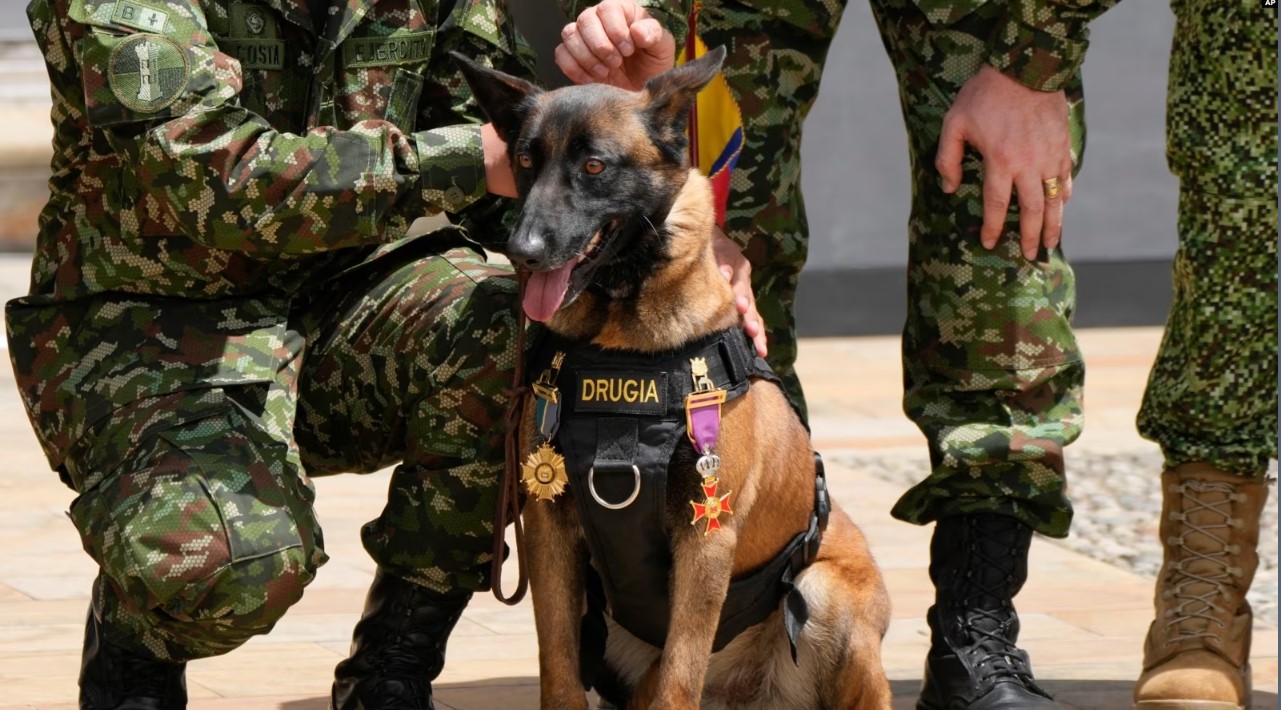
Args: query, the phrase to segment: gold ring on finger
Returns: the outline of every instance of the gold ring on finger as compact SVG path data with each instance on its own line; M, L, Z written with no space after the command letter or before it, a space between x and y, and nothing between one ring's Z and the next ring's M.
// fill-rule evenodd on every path
M1053 177L1043 180L1044 197L1051 200L1056 199L1060 196L1062 190L1059 178Z

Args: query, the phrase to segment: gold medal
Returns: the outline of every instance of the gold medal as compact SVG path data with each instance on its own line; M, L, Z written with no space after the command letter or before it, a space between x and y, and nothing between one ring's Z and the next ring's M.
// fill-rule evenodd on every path
M545 442L528 455L522 466L522 480L525 484L529 493L538 499L550 501L563 492L568 480L563 456Z

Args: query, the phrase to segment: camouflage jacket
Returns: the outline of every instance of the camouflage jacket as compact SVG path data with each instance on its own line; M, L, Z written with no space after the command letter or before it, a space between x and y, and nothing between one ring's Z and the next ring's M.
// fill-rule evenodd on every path
M988 63L1029 87L1043 91L1057 91L1073 75L1083 61L1088 41L1087 23L1121 0L912 0L935 25L947 25L959 20L987 2L1003 2L1007 7L1005 15L988 43ZM747 5L774 19L803 27L816 22L830 22L832 17L838 17L846 0L736 0L740 4ZM638 0L676 35L679 44L686 32L688 12L695 2L714 3L718 0ZM561 6L571 18L585 7L595 4L596 0L561 0Z
M532 67L532 53L520 42L500 0L337 0L318 18L303 0L34 0L27 10L51 79L55 136L49 202L41 214L29 295L6 305L8 339L21 394L46 454L54 468L87 426L115 408L138 398L203 386L278 381L301 353L301 339L287 329L290 306L302 285L397 248L414 218L436 211L460 212L493 203L486 195L479 123L456 69L435 45L445 37L466 37L476 53L496 58L521 54L520 64Z

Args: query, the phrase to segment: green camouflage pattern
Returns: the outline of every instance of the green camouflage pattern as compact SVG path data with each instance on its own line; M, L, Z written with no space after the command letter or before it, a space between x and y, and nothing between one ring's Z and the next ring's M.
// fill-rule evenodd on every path
M1076 80L1088 46L1088 22L1117 4L1120 0L1003 0L1004 12L988 42L987 62L1027 86L1042 91L1055 91L1063 89ZM959 4L963 6L973 4L976 0L916 0L920 6Z
M477 113L446 53L450 48L493 58L503 69L532 76L530 54L518 47L503 6L484 0L461 2L447 19L435 17L437 3L394 0L366 8L353 1L332 17L323 37L315 36L302 4L254 5L258 13L279 15L261 31L277 30L296 72L242 69L238 61L219 50L216 27L231 33L227 0L122 0L167 18L152 43L175 42L186 51L191 75L181 97L162 109L145 113L121 104L109 84L111 48L140 34L116 21L115 4L84 0L38 0L30 6L30 21L45 51L53 92L54 147L49 202L41 214L30 296L9 303L7 325L21 392L46 454L54 467L88 422L80 413L101 416L117 403L202 383L223 384L270 380L281 354L272 351L286 319L289 299L309 280L380 256L399 246L412 219L439 210L462 211L458 221L473 227L469 208L485 191ZM377 47L393 25L404 24L433 39L430 57L389 67L345 67L344 40ZM174 338L176 332L139 334L157 354L155 362L140 361L134 348L112 346L122 322L162 324L208 345L192 351ZM411 105L417 131L409 133L385 118L387 104L369 100L370 94L418 83ZM122 391L101 377L128 378L132 369L155 373L159 362L166 373ZM478 203L480 218L494 209L494 198ZM80 358L96 348L88 373ZM367 85L364 95L352 88L357 81Z
M801 190L801 144L803 123L817 97L823 66L847 1L843 0L750 0L746 2L704 1L698 14L697 31L708 47L725 46L728 54L721 70L742 114L744 144L732 176L724 232L741 247L752 265L752 283L758 309L766 328L769 352L768 361L793 402L805 412L804 393L794 368L798 348L794 309L799 276L808 255L809 228ZM687 31L690 2L652 0L648 5L657 18L663 16L680 43ZM567 1L561 3L571 18L592 2Z
M953 196L942 192L934 162L943 118L961 87L989 58L988 42L1005 15L1003 3L985 2L960 17L948 16L946 22L933 21L910 0L873 0L872 6L887 52L896 72L908 140L913 196L909 220L908 311L903 338L904 410L928 438L932 474L904 494L891 511L896 518L919 524L962 513L997 512L1015 516L1046 536L1065 537L1073 512L1065 490L1063 450L1081 431L1084 367L1070 325L1075 299L1074 274L1058 248L1044 252L1033 262L1020 256L1017 203L1007 216L1005 231L995 251L983 248L979 239L982 216L982 159L972 148L964 155L962 184ZM1069 106L1074 164L1079 165L1085 134L1081 82L1077 74L1064 85Z
M1249 476L1265 476L1269 459L1277 459L1278 173L1276 11L1249 0L1180 0L1172 4L1176 17L1168 87L1167 134L1168 162L1181 184L1178 219L1178 246L1173 267L1173 300L1159 352L1150 375L1138 419L1139 433L1162 446L1167 469L1189 462L1206 462L1223 471Z
M396 255L319 284L318 296L298 303L289 326L289 336L312 344L303 361L283 382L190 390L139 400L114 409L75 444L65 463L80 494L70 509L86 550L99 564L104 620L117 643L162 659L187 660L223 653L270 629L302 593L327 558L313 509L314 491L307 475L372 471L396 463L384 512L361 529L364 545L382 569L440 592L487 587L497 488L503 457L502 416L514 363L515 281L508 270L490 266L472 248L454 248L438 256L424 248L410 245Z
M1167 160L1172 172L1186 185L1203 192L1234 197L1275 197L1277 192L1277 17L1275 10L1247 0L1175 0L1171 4L1176 17L1167 88Z
M23 400L50 464L78 494L71 516L100 569L100 598L113 639L139 652L179 660L221 653L272 627L325 561L306 474L351 471L399 462L385 512L364 531L370 554L393 573L442 591L487 585L504 394L514 362L514 287L508 271L487 267L468 241L494 241L512 202L485 195L478 110L448 52L454 49L511 74L534 77L532 52L516 34L501 0L341 2L314 26L305 4L271 0L35 0L28 13L50 72L55 132L49 202L41 215L29 295L6 304L9 350ZM405 235L414 218L444 210L456 225L415 237Z
M911 0L932 27L949 27L984 6L983 15L993 18L991 29L982 58L1005 74L1032 88L1042 91L1059 91L1073 79L1084 59L1088 43L1087 22L1116 4L1120 0Z
M81 440L67 457L85 487L69 510L86 550L99 565L99 610L112 640L139 653L167 660L183 661L233 650L254 635L267 632L302 593L326 558L312 506L314 495L310 483L290 458L288 442L272 437L257 415L236 402L226 389L213 388L149 398L121 407Z
M412 249L390 262L400 264L387 274L384 267L354 271L336 284L335 296L308 305L302 321L313 345L302 369L297 436L307 473L371 472L402 461L393 474L383 515L361 528L363 544L377 563L392 574L444 593L458 588L483 589L488 586L499 478L505 455L503 418L515 360L516 282L509 269L487 265L481 255L462 248L446 252L443 258L417 258Z

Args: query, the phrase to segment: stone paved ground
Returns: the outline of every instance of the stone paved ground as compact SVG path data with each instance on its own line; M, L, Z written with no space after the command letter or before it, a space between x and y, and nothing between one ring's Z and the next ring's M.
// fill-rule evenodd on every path
M855 338L805 341L799 367L809 392L816 447L827 455L832 496L861 525L882 568L894 603L893 621L883 647L883 663L895 689L895 710L912 708L929 635L923 617L932 595L927 572L929 530L892 521L886 512L905 486L884 470L912 471L925 458L919 433L900 414L897 338ZM88 586L95 572L64 513L73 496L44 465L17 400L9 368L0 368L0 709L70 710L75 707L75 681ZM272 632L227 655L192 663L187 672L192 710L322 710L333 665L344 656L374 568L358 543L358 527L380 510L388 481L386 471L368 476L340 476L319 480L317 508L332 559L300 602ZM1138 672L1141 643L1151 612L1151 578L1060 545L1038 541L1033 544L1029 581L1019 599L1024 643L1044 684L1071 708L1109 710L1128 709L1131 684ZM436 683L441 710L521 710L537 707L537 652L529 603L508 609L486 595L477 595L454 634L445 671ZM1079 462L1098 456L1151 456L1151 446L1134 436L1132 422L1142 382L1160 334L1155 328L1080 332L1091 374L1086 388L1090 411L1086 434L1071 450L1073 471L1093 468ZM1255 708L1277 705L1277 626L1261 621L1256 624L1254 654ZM25 259L0 257L0 301L24 289ZM1127 494L1137 506L1152 487L1138 474ZM1107 511L1082 498L1078 522Z
M1157 482L1163 458L1155 451L1113 454L1075 453L1069 448L1068 471L1075 513L1070 535L1067 539L1050 541L1104 562L1128 569L1144 576L1155 577L1161 567L1162 553L1157 534L1162 496ZM1258 572L1248 597L1257 617L1275 624L1277 620L1278 577L1278 498L1273 490L1261 522ZM848 455L839 459L842 464L907 487L928 474L928 462L916 458ZM1275 464L1271 476L1276 477Z

